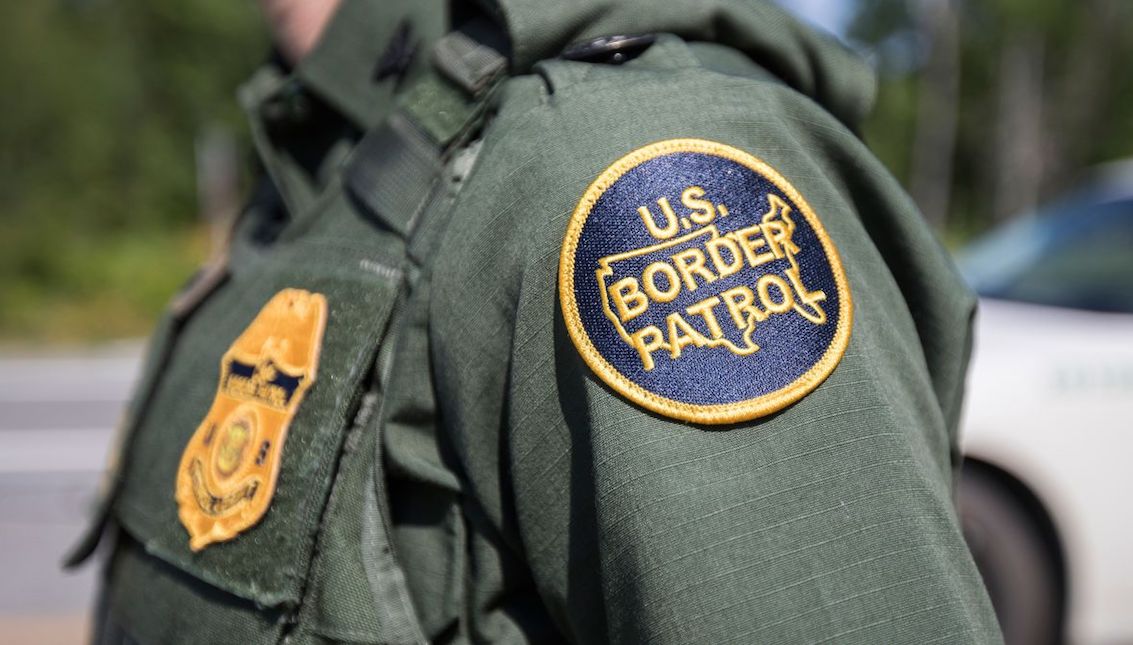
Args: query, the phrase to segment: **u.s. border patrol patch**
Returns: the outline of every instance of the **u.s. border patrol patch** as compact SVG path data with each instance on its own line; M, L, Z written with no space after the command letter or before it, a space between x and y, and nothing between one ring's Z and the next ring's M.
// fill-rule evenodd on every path
M849 339L852 313L851 296L838 253L815 213L791 184L766 163L739 149L706 140L676 138L644 146L616 161L591 184L573 213L562 248L559 271L559 295L568 333L589 367L613 389L647 409L681 420L710 424L734 423L773 413L801 399L821 383L840 361Z

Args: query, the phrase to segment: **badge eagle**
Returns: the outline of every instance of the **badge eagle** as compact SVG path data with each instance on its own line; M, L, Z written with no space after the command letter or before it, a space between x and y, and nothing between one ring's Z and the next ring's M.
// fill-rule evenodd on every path
M257 523L268 509L276 487L283 445L290 425L307 390L314 384L327 315L325 296L298 289L285 289L275 294L221 358L219 385L212 405L185 448L179 466L176 487L179 518L189 533L191 550L199 551L212 543L229 540Z

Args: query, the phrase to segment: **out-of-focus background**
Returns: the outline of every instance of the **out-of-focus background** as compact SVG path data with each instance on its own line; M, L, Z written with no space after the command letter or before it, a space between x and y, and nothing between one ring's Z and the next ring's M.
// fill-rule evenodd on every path
M909 190L984 300L964 422L968 463L960 488L965 529L1011 642L1133 643L1132 477L1127 466L1133 428L1133 161L1133 19L1133 2L1119 0L781 0L786 6L859 49L875 66L880 80L876 107L864 131L866 141ZM82 527L120 408L128 396L145 335L169 296L209 254L217 228L237 210L250 173L250 147L233 92L266 54L267 41L253 3L228 0L42 0L0 3L0 70L7 92L0 115L0 643L81 642L95 573L62 574L57 564Z

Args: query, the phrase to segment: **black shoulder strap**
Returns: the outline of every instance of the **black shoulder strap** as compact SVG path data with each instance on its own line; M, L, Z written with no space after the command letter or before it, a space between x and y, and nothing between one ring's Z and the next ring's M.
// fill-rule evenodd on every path
M493 41L490 23L475 21L439 39L432 50L432 65L403 92L393 113L381 124L365 135L356 147L345 170L344 179L347 191L366 212L394 232L409 237L449 158L481 126L489 100L506 70L507 58Z
M406 240L403 280L410 280L412 265L437 238L423 232L441 229L444 222L422 222L424 213L437 211L437 220L445 220L445 207L429 208L431 201L454 198L451 190L440 190L450 166L462 166L456 155L483 124L487 105L506 68L506 59L499 50L487 44L475 26L448 34L435 44L431 69L413 83L388 119L363 137L353 153L344 175L345 188L360 208ZM379 433L374 439L373 465L364 499L362 545L363 560L384 642L401 645L427 642L390 534L392 526L384 461L381 410L369 412ZM390 358L404 321L394 320L378 360L374 384L375 392L388 389ZM408 289L403 287L399 299L405 299Z

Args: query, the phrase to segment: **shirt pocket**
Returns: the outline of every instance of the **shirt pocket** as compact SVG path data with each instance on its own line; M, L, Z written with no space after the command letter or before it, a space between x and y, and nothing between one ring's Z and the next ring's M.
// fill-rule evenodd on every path
M242 265L185 321L156 380L151 400L137 421L123 462L122 483L111 512L127 536L112 568L112 612L127 632L147 642L194 641L194 634L213 633L208 622L222 616L236 633L246 633L232 623L242 614L264 642L274 642L303 596L345 438L364 394L402 284L398 270L345 250L328 259L327 247L293 247ZM233 368L231 349L274 296L292 288L325 297L326 314L313 381L295 408L277 455L278 471L267 511L254 523L228 538L191 549L189 533L179 517L177 488L183 453L213 406L221 376L251 369L256 357L244 355ZM138 573L148 567L155 575L150 591L165 596L146 599L146 584ZM196 616L190 634L173 626L184 622L184 616ZM164 620L155 609L167 608L170 615ZM281 369L284 378L304 377ZM133 571L114 577L116 567ZM255 454L259 441L247 448Z

